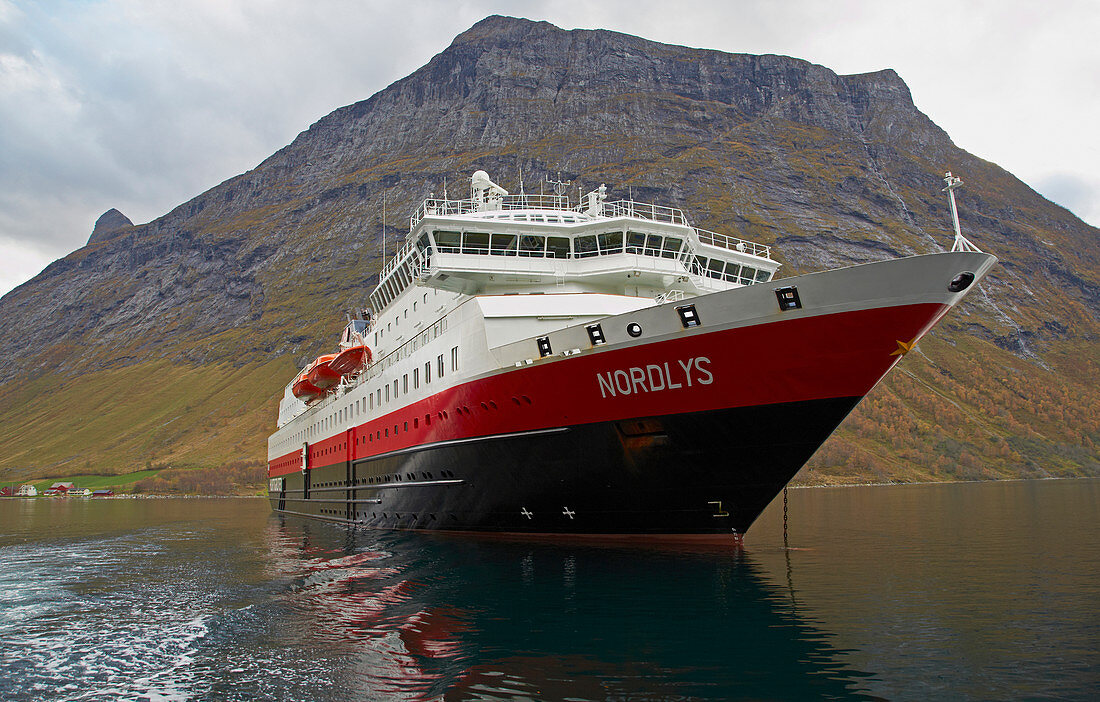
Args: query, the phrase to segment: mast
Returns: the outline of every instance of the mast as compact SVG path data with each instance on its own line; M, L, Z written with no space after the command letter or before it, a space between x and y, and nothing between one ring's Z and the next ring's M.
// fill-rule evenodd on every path
M941 190L948 193L955 234L955 239L951 251L964 251L981 252L978 248L970 242L961 234L961 230L954 191L963 184L962 180L949 171L945 173L944 180L946 187Z

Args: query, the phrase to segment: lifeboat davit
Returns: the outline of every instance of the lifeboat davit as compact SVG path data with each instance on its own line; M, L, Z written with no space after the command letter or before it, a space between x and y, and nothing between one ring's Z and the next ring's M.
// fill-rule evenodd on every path
M295 397L302 400L308 404L323 395L325 392L309 382L308 378L304 372L296 379L292 387L292 392Z
M330 366L331 361L336 358L336 354L329 354L318 357L307 369L304 373L310 383L320 390L326 390L334 386L339 382L341 375L332 370Z
M330 369L340 375L347 375L355 372L360 369L363 365L371 363L372 355L370 349L364 343L360 345L352 346L341 351L329 364Z

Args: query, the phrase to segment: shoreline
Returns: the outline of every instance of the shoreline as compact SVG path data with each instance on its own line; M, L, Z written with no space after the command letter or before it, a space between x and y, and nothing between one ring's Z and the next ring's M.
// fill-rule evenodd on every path
M992 480L924 481L918 482L887 482L804 485L788 485L786 489L794 490L881 487L923 486L938 485L990 484L1022 482L1077 480L1099 480L1100 476L1084 476L1062 477L1051 476L1035 478L1011 478ZM241 495L174 494L128 493L95 497L88 495L47 495L24 496L11 495L0 498L0 502L6 499L18 500L36 499L73 500L78 499L101 500L136 499L269 499L268 495L261 494Z

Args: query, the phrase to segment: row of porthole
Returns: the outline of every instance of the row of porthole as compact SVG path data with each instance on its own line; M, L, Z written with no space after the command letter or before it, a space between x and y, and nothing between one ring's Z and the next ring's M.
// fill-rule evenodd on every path
M385 438L390 437L389 427L356 438L357 444L373 443L375 439L382 440L384 431ZM510 399L516 406L533 405L532 401L526 394L518 396L514 396ZM479 402L484 411L499 409L498 405L492 400ZM472 416L472 412L467 405L454 408L456 412L460 415ZM450 419L448 410L437 411L437 417L443 420ZM329 449L323 449L319 455L326 455L339 447L333 447ZM419 417L414 417L413 422L413 429L419 429ZM430 413L425 415L425 425L430 427L431 417ZM394 437L400 432L399 425L394 424ZM409 430L407 419L404 423L404 432Z

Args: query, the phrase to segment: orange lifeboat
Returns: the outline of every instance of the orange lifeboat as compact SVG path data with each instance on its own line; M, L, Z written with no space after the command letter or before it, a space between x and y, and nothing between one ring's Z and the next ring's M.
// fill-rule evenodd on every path
M296 380L292 387L292 392L295 397L302 400L308 404L323 395L325 392L308 381L305 371Z
M338 383L341 376L330 368L330 363L337 356L334 354L329 354L318 357L307 369L304 373L310 383L320 390L327 390Z
M341 375L347 375L355 372L360 369L363 365L371 363L372 355L370 349L364 343L346 348L339 353L329 364L331 370Z

